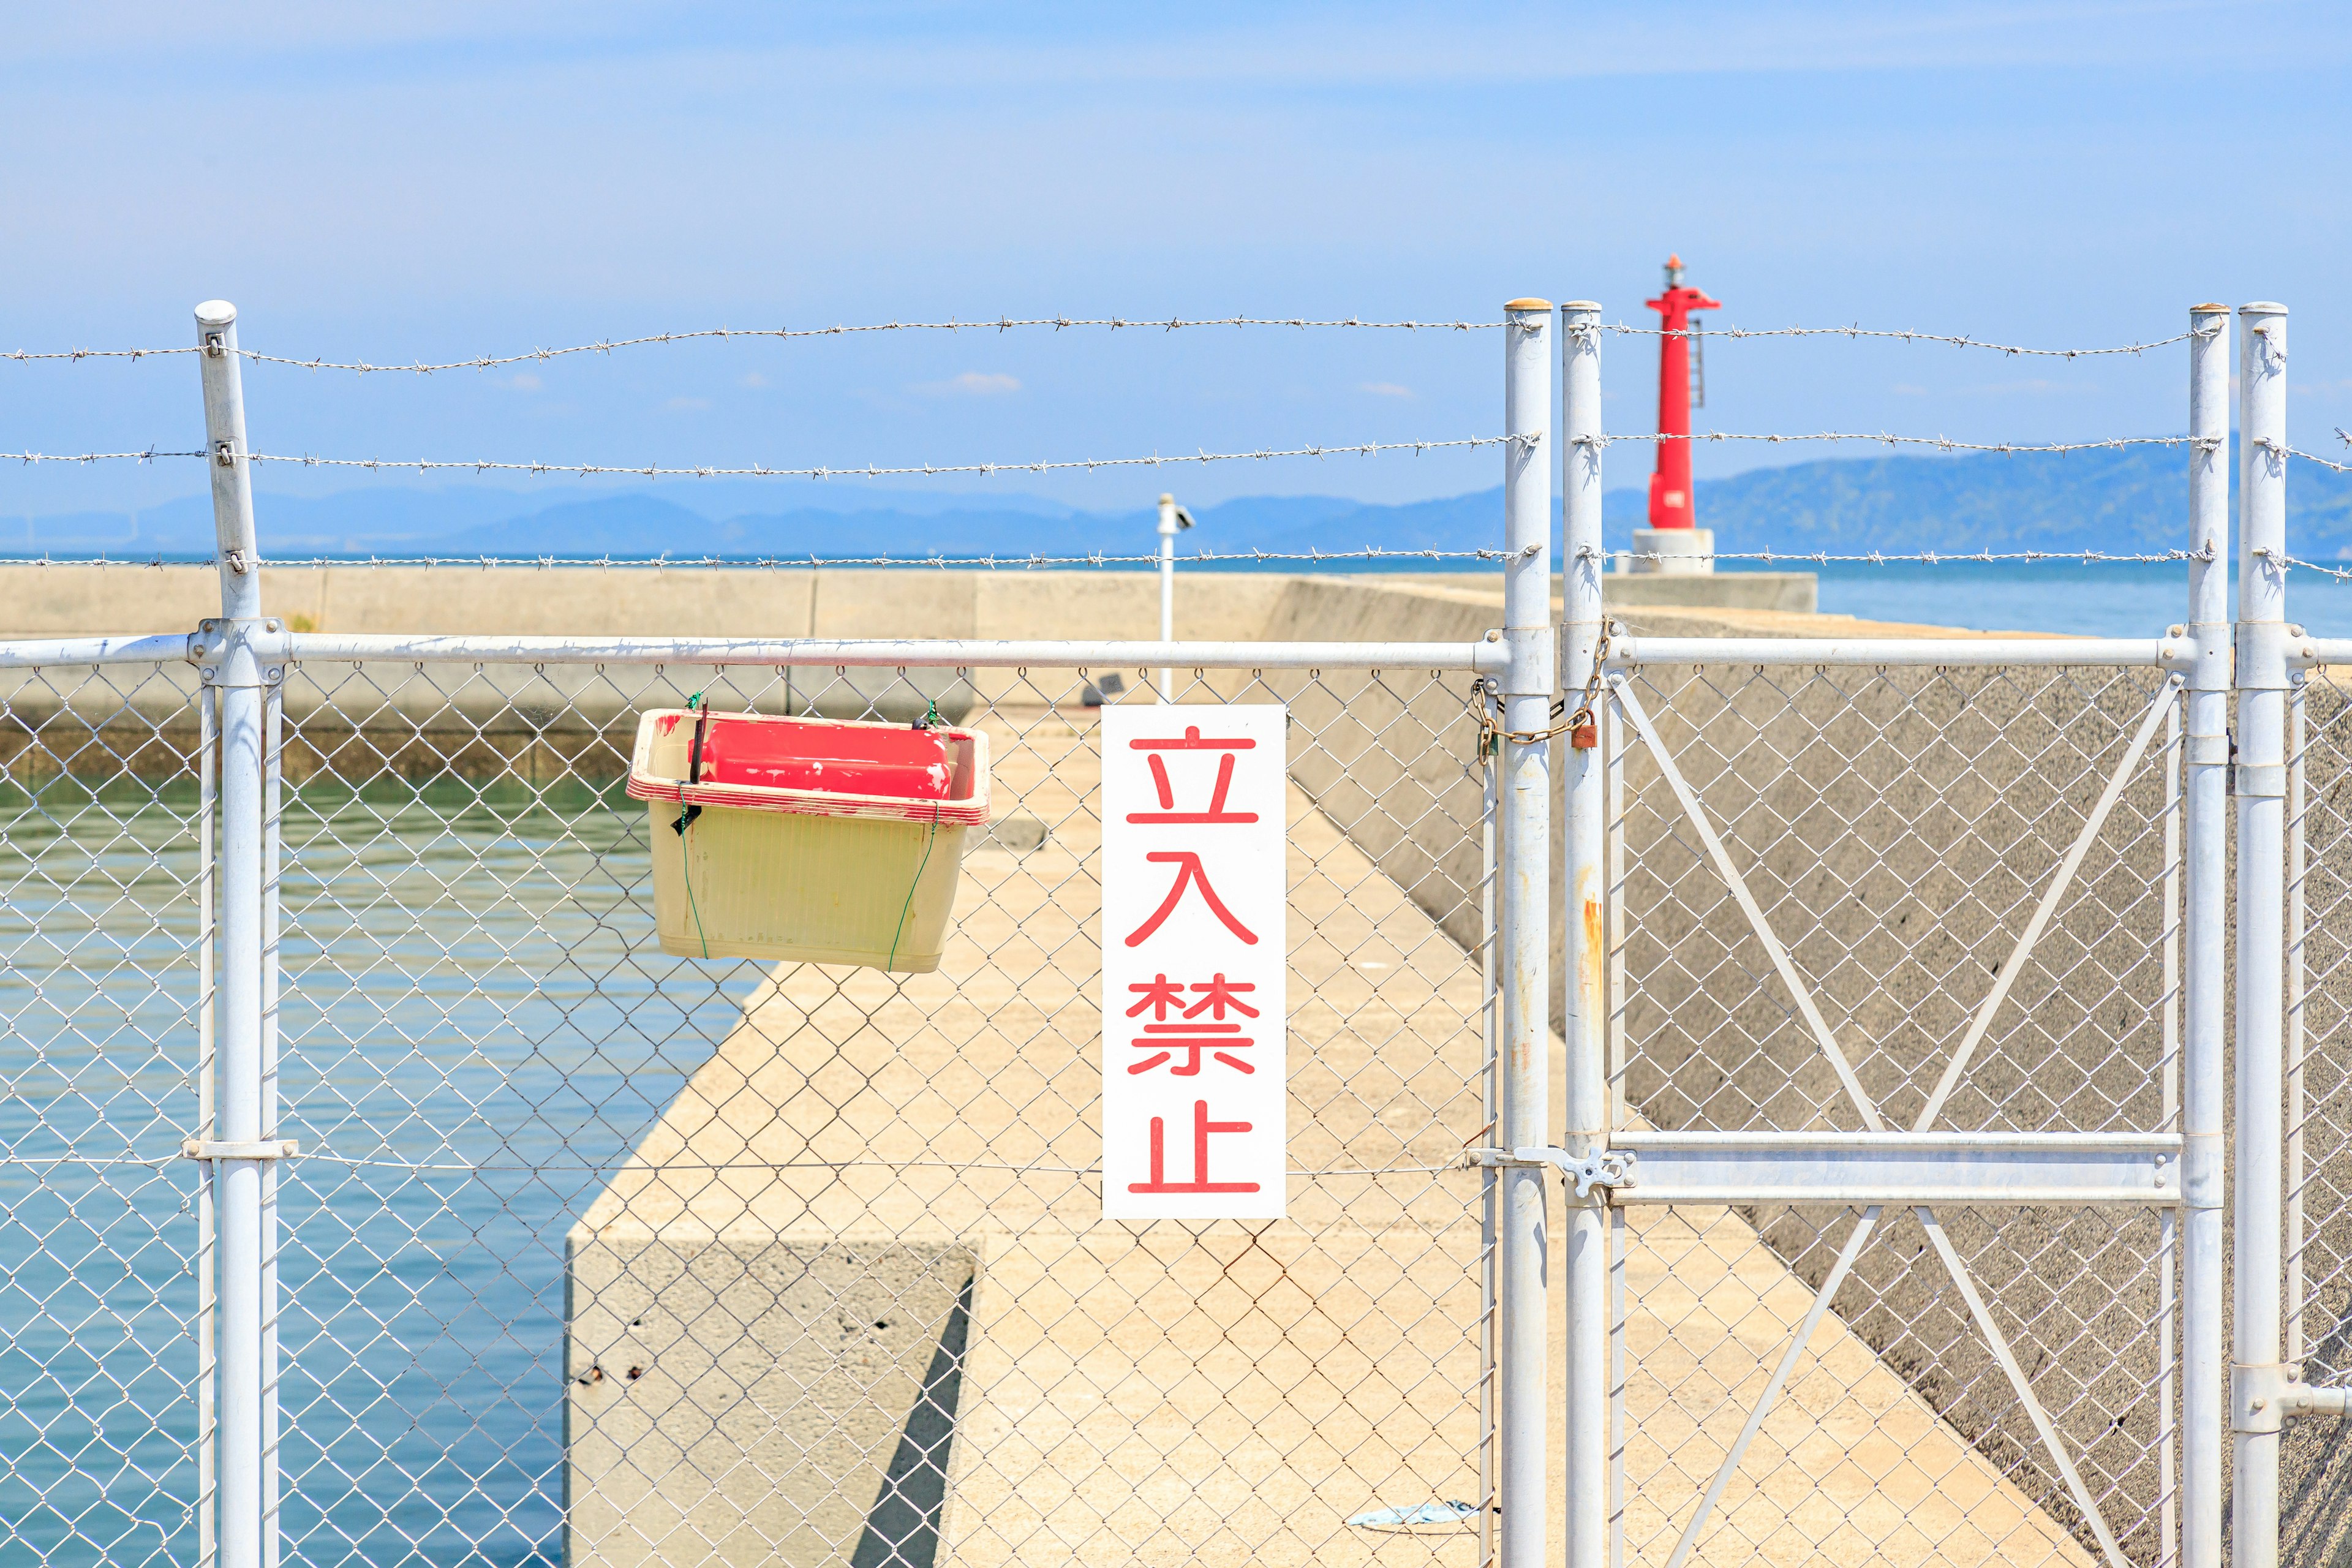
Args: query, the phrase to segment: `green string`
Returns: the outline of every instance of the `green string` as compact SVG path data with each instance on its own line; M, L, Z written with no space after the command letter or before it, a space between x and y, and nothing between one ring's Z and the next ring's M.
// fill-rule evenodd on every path
M885 970L894 967L897 949L903 937L904 926L911 908L911 900L919 887L936 837L939 822L939 805L935 800L929 831L927 837L924 853L919 864L902 907ZM927 714L915 727L927 730L945 727L946 722L939 712L936 698L928 700Z
M691 884L690 860L686 834L680 834L682 868L681 873L689 902L689 908L702 948L702 956L707 960L709 956L707 936L699 918L698 908Z
M909 887L898 923L885 971L894 967L896 954L911 906L911 901L925 868L937 834L939 805L935 801L933 816L926 841L925 849Z

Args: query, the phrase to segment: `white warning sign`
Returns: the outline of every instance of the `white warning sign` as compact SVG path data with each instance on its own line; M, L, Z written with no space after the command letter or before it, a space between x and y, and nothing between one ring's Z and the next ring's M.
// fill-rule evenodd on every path
M1120 706L1102 710L1102 889L1104 1211L1107 1219L1281 1218L1286 1196L1286 710L1281 706Z

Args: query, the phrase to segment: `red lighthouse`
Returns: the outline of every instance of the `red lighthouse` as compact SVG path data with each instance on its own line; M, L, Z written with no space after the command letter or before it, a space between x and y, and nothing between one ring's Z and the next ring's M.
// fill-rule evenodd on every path
M1686 439L1659 440L1649 497L1648 516L1651 532L1668 532L1668 537L1637 543L1637 552L1695 557L1687 562L1648 563L1651 570L1706 572L1712 568L1712 540L1696 528L1690 442ZM1721 303L1700 289L1684 285L1682 265L1677 255L1665 263L1663 293L1644 303L1663 315L1657 430L1664 437L1689 436L1693 380L1692 311L1718 309Z

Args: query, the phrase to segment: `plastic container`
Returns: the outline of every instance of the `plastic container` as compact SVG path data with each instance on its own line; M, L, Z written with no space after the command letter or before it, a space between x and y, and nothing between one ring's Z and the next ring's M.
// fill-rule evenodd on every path
M688 956L786 959L925 973L938 967L952 913L966 833L989 819L987 749L980 731L843 721L656 709L641 716L627 786L629 796L648 802L658 937L664 952ZM703 726L698 782L687 782L698 717ZM682 835L674 830L683 809L700 806Z

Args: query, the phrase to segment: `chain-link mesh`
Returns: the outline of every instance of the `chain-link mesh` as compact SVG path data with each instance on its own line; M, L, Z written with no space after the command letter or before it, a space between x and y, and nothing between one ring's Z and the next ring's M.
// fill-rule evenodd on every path
M200 1559L199 1166L180 1155L199 1114L203 852L199 704L193 670L131 665L0 672L0 1562L33 1564L195 1564Z
M343 665L289 668L281 752L280 1132L303 1148L280 1176L278 1525L286 1563L1005 1563L1035 1559L1478 1562L1488 1549L1486 1182L1461 1155L1488 1139L1486 841L1470 679L1415 670L1185 678L1177 697L1290 704L1291 1194L1282 1223L1105 1224L1099 1219L1097 718L1106 675ZM1699 1506L1712 1510L1689 1560L2083 1561L2168 1557L2174 1479L2173 1229L2161 1209L2045 1207L1882 1213L1860 1246L1855 1210L1642 1206L1620 1211L1621 1532L1629 1561L1666 1562ZM1971 1131L2173 1129L2176 730L2153 671L1731 669L1635 669L1626 684L1885 1120L1910 1126L1967 1046L1935 1124ZM1 1543L37 1563L202 1563L200 1169L177 1146L203 1125L205 802L193 671L118 666L8 677L5 801L6 1380L0 1384ZM996 817L968 848L948 961L932 975L670 958L654 942L650 885L666 830L619 788L636 712L702 692L717 708L960 721L989 735ZM1612 712L1612 1059L1629 1127L1851 1130L1864 1124L1658 763L1619 708ZM2310 1072L2330 982L2328 851L2313 848L2303 869L2309 1323L2330 1310L2334 1083ZM1994 1014L1977 1014L2069 856L2078 862ZM2315 847L2334 823L2333 773L2297 809ZM1786 1380L1721 1486L1724 1462L1782 1359ZM2343 719L2332 697L2310 715L2314 756ZM1833 1270L1819 1326L1786 1352Z
M2324 668L2313 672L2294 692L2290 717L2293 773L2287 834L2289 860L2288 1135L2288 1360L2302 1363L2306 1382L2329 1387L2352 1384L2352 1055L2344 1048L2352 1022L2352 806L2343 759L2352 752L2352 714L2342 671Z
M1612 1050L1622 1125L1679 1131L2173 1131L2177 1130L2178 730L2174 686L2156 670L2011 668L1868 668L1657 665L1627 671L1612 734ZM1859 1210L1633 1206L1619 1231L1625 1560L1712 1562L2161 1562L2173 1546L2176 1242L2168 1210L2042 1206Z
M1107 1224L1099 1218L1097 710L1103 679L1064 669L964 679L947 673L370 666L294 666L286 689L281 1131L305 1149L283 1176L283 1528L289 1563L415 1564L1477 1561L1482 1513L1483 1176L1462 1163L1486 1124L1479 762L1467 676L1365 671L1181 681L1182 698L1290 702L1291 1194L1282 1223ZM636 712L699 692L716 708L897 718L940 712L989 736L995 820L968 847L947 958L931 975L667 957L654 944L650 860L676 840L620 788Z
M2352 754L2352 704L2343 667L2313 668L2290 694L2287 898L2284 1354L2308 1384L2337 1388L2352 1385L2352 1053L2346 1048L2352 1020L2352 793L2345 760ZM2297 1564L2335 1561L2352 1537L2352 1422L2303 1419L2288 1426L2282 1448L2281 1560Z

